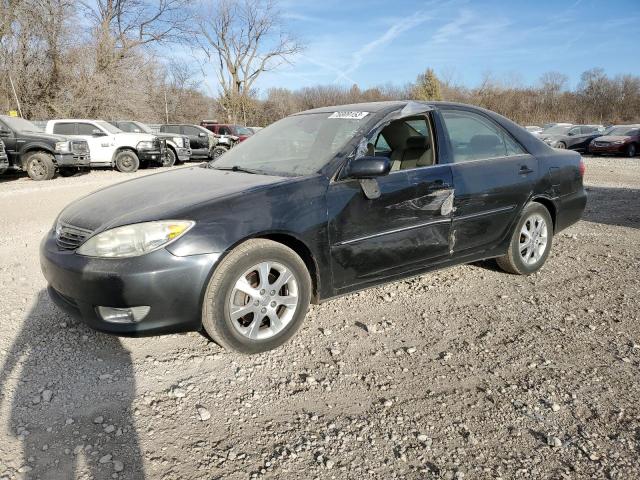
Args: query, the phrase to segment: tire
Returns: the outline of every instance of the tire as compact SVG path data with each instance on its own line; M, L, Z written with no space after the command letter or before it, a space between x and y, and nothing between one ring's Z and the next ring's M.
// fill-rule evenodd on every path
M171 167L175 165L177 160L177 156L173 149L169 147L167 147L167 154L166 158L163 159L162 166L165 167Z
M532 201L524 209L513 233L507 253L503 256L496 259L500 268L509 273L521 275L529 275L536 272L544 265L551 249L553 241L553 222L548 210L541 204ZM529 239L533 239L534 247L523 250L523 246L527 240L525 231L531 232L538 231L536 235L529 235ZM539 221L543 221L543 226L538 230Z
M563 142L558 142L555 148L560 149L565 149L567 148L565 143Z
M625 150L625 155L630 158L634 157L635 156L637 152L637 148L635 144L631 144L627 146Z
M132 173L138 170L140 164L139 159L135 152L131 150L124 150L117 153L115 159L115 165L117 170L123 173Z
M55 176L56 168L53 155L46 152L34 152L29 154L25 162L25 169L28 175L32 180L37 181L51 180Z
M228 150L227 148L218 146L220 147L215 147L212 151L211 157L214 161L215 160L226 153Z
M279 243L264 239L251 239L239 245L225 257L215 271L208 284L202 306L202 322L204 329L214 342L226 349L248 354L264 352L278 347L291 338L302 324L310 303L312 287L310 275L304 262L293 250ZM277 284L283 273L292 274L280 289ZM262 271L268 271L263 280L258 267L269 264ZM277 323L271 321L276 315ZM280 302L283 298L286 304Z

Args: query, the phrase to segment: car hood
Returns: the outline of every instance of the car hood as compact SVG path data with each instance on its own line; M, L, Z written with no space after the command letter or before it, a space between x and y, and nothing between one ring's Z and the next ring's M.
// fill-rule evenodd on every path
M283 182L295 181L298 177L283 177L226 171L197 167L189 167L152 175L127 181L102 189L72 203L63 210L59 217L60 222L95 232L134 223L166 219L189 219L188 213L191 208L203 203L216 201L233 195L270 187Z
M20 132L20 135L23 137L41 140L45 141L55 142L68 141L73 139L62 135L53 134L41 132Z
M624 141L629 139L631 137L625 136L614 136L604 135L606 136L601 136L594 139L597 141L609 142L620 141Z
M129 139L140 142L141 141L154 141L157 136L153 134L142 133L128 132L124 132L115 134L124 139Z

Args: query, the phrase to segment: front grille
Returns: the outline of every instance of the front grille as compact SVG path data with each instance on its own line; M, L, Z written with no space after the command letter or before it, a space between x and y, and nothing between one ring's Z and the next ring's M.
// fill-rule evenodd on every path
M72 144L72 153L80 155L84 155L89 153L89 147L87 142L85 141L73 141Z
M59 223L56 229L56 242L59 248L63 250L74 250L84 243L84 242L92 233L92 231L73 226L67 224Z
M5 148L4 143L0 141L0 153L4 153L5 152Z
M190 139L188 137L184 137L184 147L186 148L190 148Z
M601 147L605 147L609 145L609 143L605 142L594 142L594 145L597 146Z

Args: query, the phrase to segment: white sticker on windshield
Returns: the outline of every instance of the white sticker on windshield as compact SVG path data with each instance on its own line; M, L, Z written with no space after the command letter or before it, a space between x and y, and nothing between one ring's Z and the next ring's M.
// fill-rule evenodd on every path
M345 111L335 112L328 117L330 119L354 119L359 120L367 116L369 112L346 111Z

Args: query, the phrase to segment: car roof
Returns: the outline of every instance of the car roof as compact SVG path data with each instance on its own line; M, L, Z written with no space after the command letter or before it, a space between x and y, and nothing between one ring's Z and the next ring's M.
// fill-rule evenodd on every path
M67 118L63 119L52 119L47 121L50 122L101 122L103 121L107 123L111 123L106 121L98 119L80 119L70 118Z
M314 113L326 113L352 111L364 111L374 113L386 111L391 111L405 107L408 103L415 103L438 108L445 107L461 107L481 111L488 111L481 107L474 105L456 102L440 101L427 101L405 100L399 101L391 101L369 102L321 107L296 113L295 115Z

